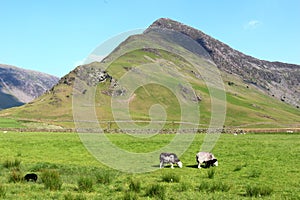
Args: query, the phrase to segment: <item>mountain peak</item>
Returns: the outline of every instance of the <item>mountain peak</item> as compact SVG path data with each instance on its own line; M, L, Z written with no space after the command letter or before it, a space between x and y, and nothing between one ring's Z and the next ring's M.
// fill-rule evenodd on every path
M189 36L195 40L196 40L200 37L210 37L201 31L189 26L182 23L169 18L159 18L159 19L155 21L150 25L148 29L158 28L162 28L180 32L184 34Z
M155 21L149 26L149 29L154 28L163 28L180 32L189 36L193 38L193 39L197 39L197 37L202 36L210 37L201 31L190 26L186 25L182 23L169 18L160 18Z
M157 20L153 22L151 26L165 26L165 27L169 26L169 29L173 24L173 26L176 25L180 24L184 25L182 23L169 18L161 18L157 19Z
M185 80L189 81L191 86L195 87L193 94L197 95L191 103L201 103L201 112L205 113L199 122L205 126L210 121L211 111L210 94L201 76L203 66L196 66L187 60L189 56L199 59L196 65L208 64L212 66L212 61L219 68L226 90L228 108L227 112L226 126L236 126L253 127L268 124L278 127L288 124L299 126L299 112L296 108L292 108L288 105L283 104L280 100L295 106L299 108L299 97L300 67L296 65L274 62L263 61L244 54L215 39L199 30L168 18L160 18L153 23L143 34L133 35L128 38L117 47L102 61L79 66L61 79L51 90L31 103L17 109L12 109L5 112L6 116L18 116L29 119L40 119L64 126L73 127L74 112L74 106L85 110L92 109L96 114L98 121L108 121L111 128L111 121L116 120L112 111L112 98L119 95L125 97L129 94L129 98L121 101L130 105L130 111L134 120L148 120L150 116L148 111L153 105L158 103L165 106L168 120L173 122L181 118L180 106L174 95L168 89L156 83L156 77L153 82L149 78L162 74L155 67L167 73L167 83L173 84L181 98L188 101L190 92L179 82L172 81L178 79L177 74L182 75ZM131 81L146 86L136 88L131 95L129 89L122 85L121 79L126 80L129 76ZM170 44L169 48L160 48L153 44L153 40L161 44ZM75 102L74 97L92 100L94 102ZM92 95L84 86L92 86L96 95ZM178 55L171 51L178 52L187 51L187 55ZM129 48L137 44L143 44L133 50ZM82 117L82 111L77 113ZM75 84L77 79L80 84ZM93 100L92 96L97 97ZM201 70L193 70L197 68Z
M267 94L292 105L299 107L300 101L300 93L298 85L300 78L300 66L298 65L279 62L272 62L258 59L248 55L246 55L232 48L228 45L194 28L168 18L160 18L151 24L145 32L149 31L152 29L166 29L179 32L191 38L199 43L209 54L213 61L221 71L238 76L248 85L252 85Z

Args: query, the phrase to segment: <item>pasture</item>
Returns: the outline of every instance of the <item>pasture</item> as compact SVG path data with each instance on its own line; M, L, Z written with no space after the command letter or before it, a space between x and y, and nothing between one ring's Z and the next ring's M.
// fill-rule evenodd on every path
M227 134L221 135L212 152L218 158L219 166L205 169L198 169L195 157L202 144L205 134L198 134L189 148L180 158L183 163L183 168L176 168L172 169L167 166L163 169L159 169L159 155L157 155L157 166L153 166L155 171L146 173L132 174L116 171L101 164L85 149L76 133L64 133L0 132L0 199L142 199L253 199L257 198L268 199L300 199L300 171L299 167L300 153L300 134L249 134L236 136ZM149 152L167 144L175 136L171 134L160 134L150 138L135 138L122 134L107 134L108 138L116 145L123 149L134 152ZM26 182L21 179L25 174L32 172L39 175L37 182ZM51 187L53 183L56 187Z

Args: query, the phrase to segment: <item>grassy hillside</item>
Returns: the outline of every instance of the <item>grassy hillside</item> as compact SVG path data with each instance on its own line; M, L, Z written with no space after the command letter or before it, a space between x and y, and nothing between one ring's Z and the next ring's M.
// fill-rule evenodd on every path
M9 109L3 110L0 115L1 118L12 118L18 120L26 126L28 126L28 122L44 123L57 125L65 127L73 127L72 106L72 87L68 85L64 84L58 84L51 90L35 100L22 106ZM74 74L70 73L70 77Z
M251 134L234 136L225 134L220 137L213 151L219 162L219 166L207 169L198 169L195 157L205 136L204 134L198 134L191 145L180 158L183 163L183 168L170 169L168 165L163 169L159 169L159 154L156 161L151 165L154 171L148 173L132 174L123 173L109 168L98 162L84 147L77 134L67 133L17 133L13 132L5 133L0 132L0 139L0 199L121 199L196 199L200 198L207 199L300 199L299 185L300 173L298 165L299 155L299 134L263 134ZM122 134L108 134L109 140L119 147L127 151L140 153L155 150L165 145L171 141L174 135L170 134L161 134L154 137L141 139ZM46 184L42 179L44 173L49 171L56 172L61 178L53 182L61 184L60 188L52 190L45 188ZM17 179L30 172L38 174L38 182L27 182ZM138 163L132 163L132 168Z
M267 96L245 83L237 77L223 72L222 76L226 90L227 102L226 120L225 127L292 127L299 126L300 122L300 113L299 109L294 108L283 102L279 101L274 98ZM198 102L200 114L200 127L207 127L210 120L211 101L209 92L203 80L195 75L193 66L183 58L162 50L156 50L142 49L127 53L114 61L106 70L115 80L119 80L127 73L134 70L138 71L140 67L150 64L160 65L165 70L174 69L183 76L191 85L195 92L195 94L202 99ZM61 80L59 84L54 89L32 102L21 107L5 110L0 113L1 118L9 118L26 120L57 125L64 127L74 127L72 115L72 82ZM177 98L168 88L158 84L150 83L137 88L134 93L130 98L129 105L131 117L135 120L149 120L149 110L153 104L160 104L165 110L167 114L167 121L174 122L181 120L181 109ZM95 99L96 110L98 119L106 125L107 121L114 121L111 109L111 84L108 80L98 84ZM94 69L102 65L98 63L93 63L87 66ZM72 71L65 79L71 80L76 74ZM143 79L144 74L137 78ZM138 82L139 80L132 80Z
M229 126L254 127L292 127L294 126L299 127L300 123L299 119L300 113L299 109L293 107L276 99L266 95L260 92L248 85L244 83L239 79L228 75L224 75L223 79L226 85L227 102L227 106L226 125Z

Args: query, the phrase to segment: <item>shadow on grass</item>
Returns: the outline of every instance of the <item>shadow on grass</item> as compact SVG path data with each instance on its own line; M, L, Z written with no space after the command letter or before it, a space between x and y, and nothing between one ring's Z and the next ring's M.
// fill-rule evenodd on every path
M196 165L186 165L186 167L191 168L198 168L198 164L194 164ZM212 166L207 165L209 166L205 165L201 165L201 168L205 168L206 169L212 167Z
M160 165L153 165L150 167L156 168L160 168ZM171 165L166 165L162 168L171 168ZM180 168L176 165L173 165L174 168Z
M196 164L194 165L186 165L186 167L191 168L198 168L198 165Z
M159 163L158 165L152 165L151 167L155 168L159 168L160 167Z

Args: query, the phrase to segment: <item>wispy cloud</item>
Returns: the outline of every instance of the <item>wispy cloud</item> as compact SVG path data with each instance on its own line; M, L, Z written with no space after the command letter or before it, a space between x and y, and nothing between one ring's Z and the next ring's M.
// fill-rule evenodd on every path
M244 27L245 30L252 30L257 28L263 23L261 21L257 20L251 20L245 24Z

